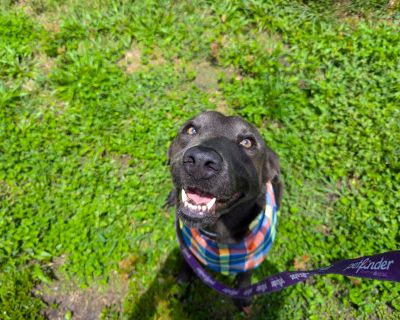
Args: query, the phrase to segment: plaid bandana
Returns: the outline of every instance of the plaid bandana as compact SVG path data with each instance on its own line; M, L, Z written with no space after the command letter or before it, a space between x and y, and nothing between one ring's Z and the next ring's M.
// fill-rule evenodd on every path
M200 233L195 228L190 228L181 223L181 229L184 242L196 258L204 265L217 272L225 274L235 274L256 268L262 263L271 247L276 234L277 214L277 208L272 184L269 181L266 186L266 205L265 209L250 226L250 230L246 236L240 243L228 244L217 243L208 237Z

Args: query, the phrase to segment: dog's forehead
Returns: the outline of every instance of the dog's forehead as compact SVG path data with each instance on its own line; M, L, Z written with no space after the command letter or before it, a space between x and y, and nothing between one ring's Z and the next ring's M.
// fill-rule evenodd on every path
M257 134L257 130L249 123L244 120L238 116L226 116L218 112L209 111L200 114L191 120L193 124L199 126L205 131L211 130L214 132L218 132L224 135L244 135L249 133L253 133Z

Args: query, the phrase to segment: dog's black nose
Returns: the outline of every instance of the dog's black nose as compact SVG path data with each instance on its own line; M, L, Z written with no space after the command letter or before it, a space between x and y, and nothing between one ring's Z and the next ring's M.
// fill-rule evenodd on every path
M183 157L183 164L185 169L187 173L197 180L202 179L209 179L215 175L221 170L223 161L221 156L215 151L207 147L197 146L188 149L185 153Z

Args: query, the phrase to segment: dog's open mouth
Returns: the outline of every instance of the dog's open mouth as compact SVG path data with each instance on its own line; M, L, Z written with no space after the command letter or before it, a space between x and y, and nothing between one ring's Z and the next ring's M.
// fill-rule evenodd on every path
M202 216L205 214L214 213L216 208L216 204L217 198L210 194L201 191L197 189L187 189L186 191L182 188L181 194L182 200L182 204L193 213Z
M224 198L208 193L196 188L189 187L181 190L181 200L180 213L186 222L193 226L197 225L199 223L207 221L211 222L218 217L218 212L227 207L228 207L238 200L243 194L239 192L232 194L232 196Z

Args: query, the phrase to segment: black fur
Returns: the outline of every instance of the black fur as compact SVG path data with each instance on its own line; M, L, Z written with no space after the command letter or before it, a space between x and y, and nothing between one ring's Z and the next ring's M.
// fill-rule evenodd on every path
M202 113L186 122L181 128L170 146L168 153L168 160L175 188L171 193L168 199L169 204L175 202L178 217L187 225L195 228L222 243L232 243L239 242L245 235L251 223L261 211L265 204L266 182L270 181L273 185L278 206L281 204L282 187L278 157L265 143L256 128L239 117L229 117L217 112L208 111ZM215 212L195 219L188 213L181 202L180 195L181 189L194 188L211 194L220 200ZM248 271L236 277L236 287L243 287L250 284L252 271ZM178 277L180 281L192 279L191 270L186 265ZM194 157L201 157L202 166L194 167L188 162L188 155ZM240 308L250 305L251 300L234 300L235 304ZM252 142L251 148L246 148L240 143L246 138Z

